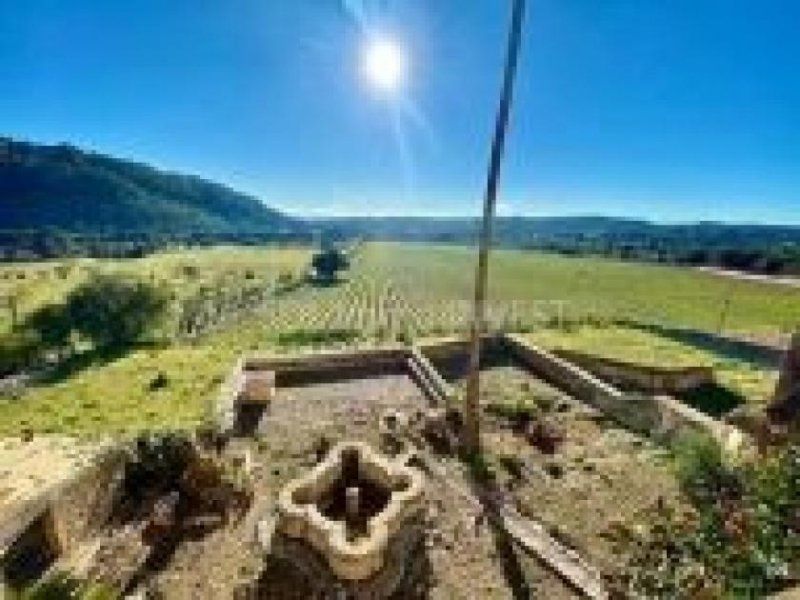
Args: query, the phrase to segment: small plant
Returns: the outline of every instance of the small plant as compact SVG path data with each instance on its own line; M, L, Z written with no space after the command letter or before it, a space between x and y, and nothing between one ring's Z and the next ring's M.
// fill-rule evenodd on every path
M742 484L737 473L726 465L720 446L709 435L693 432L684 432L673 445L676 473L682 490L695 504L704 505L714 502L723 497L734 498L741 496Z
M404 345L411 345L414 340L414 336L410 332L405 330L401 330L396 333L395 336L396 341Z
M613 529L606 534L614 546L614 553L623 559L624 566L610 577L610 590L615 597L626 598L674 599L681 598L722 598L722 587L719 582L713 579L697 556L692 542L697 516L694 512L679 512L663 501L658 501L656 505L647 509L637 517L637 522L632 526L617 523Z
M538 415L538 411L536 407L520 398L515 402L511 403L507 402L495 402L489 403L486 407L486 412L502 419L509 421L513 430L519 433L523 433L530 423L534 422Z
M498 457L498 464L505 469L513 479L518 481L523 478L524 462L519 456L512 454L503 454Z
M54 271L56 275L56 277L62 280L66 280L72 272L72 266L68 265L58 265L54 267Z
M168 387L170 382L169 378L163 371L159 371L157 375L149 382L148 387L149 391L154 392Z
M85 581L63 572L55 572L21 594L20 600L116 600L121 597L117 592L103 584Z
M488 455L484 452L475 452L465 456L464 460L473 478L480 483L487 483L495 481L497 478L495 466Z

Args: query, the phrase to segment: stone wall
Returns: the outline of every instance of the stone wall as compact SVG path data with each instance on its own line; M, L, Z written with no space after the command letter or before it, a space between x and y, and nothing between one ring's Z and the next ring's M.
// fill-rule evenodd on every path
M122 452L116 448L103 453L88 467L77 475L74 480L64 487L63 491L52 498L50 507L56 539L63 554L67 554L99 531L110 519L117 493L122 482L124 459Z
M235 431L237 423L237 402L244 385L244 361L240 359L234 366L231 372L220 387L215 408L215 420L217 428L222 435L232 435Z
M713 373L710 368L667 369L651 368L574 353L559 356L535 345L519 335L506 334L498 336L485 336L482 342L482 365L486 367L514 361L563 391L605 413L627 428L668 442L680 431L687 428L708 432L728 448L737 448L746 441L740 430L732 425L718 421L668 396L713 381ZM238 364L223 388L221 408L218 412L222 423L235 422L236 399L248 370L274 370L276 386L332 381L342 377L373 376L382 372L405 373L410 375L434 404L450 405L454 398L454 391L442 374L459 375L466 368L469 345L462 337L423 341L415 348L396 347L316 353L303 355L250 357ZM626 393L621 387L640 390Z
M647 366L625 361L615 360L577 351L560 349L552 351L556 355L583 368L606 381L624 390L634 390L654 394L680 394L701 386L714 383L713 368L706 366L695 366L679 368L671 368Z
M668 396L639 393L627 393L602 380L580 367L535 345L520 336L509 334L504 339L508 351L527 368L553 385L603 412L625 427L652 437L662 442L669 443L681 432L688 429L708 433L728 451L737 453L748 441L742 432L734 426L714 419Z
M787 425L800 426L800 331L793 335L783 358L780 374L773 397L767 409L771 422Z
M280 533L276 534L272 544L272 554L268 561L268 567L255 590L241 595L248 599L303 597L308 598L346 598L356 600L378 600L388 598L426 598L424 581L427 558L424 540L423 525L421 521L409 524L392 538L386 550L387 561L379 571L366 580L354 581L344 581L336 577L322 556L307 545Z
M3 513L0 525L0 556L4 555L27 530L30 526L38 521L46 524L46 542L56 557L68 555L94 536L109 521L123 473L124 455L118 447L104 446L84 464L77 466L60 480L40 490L35 494Z

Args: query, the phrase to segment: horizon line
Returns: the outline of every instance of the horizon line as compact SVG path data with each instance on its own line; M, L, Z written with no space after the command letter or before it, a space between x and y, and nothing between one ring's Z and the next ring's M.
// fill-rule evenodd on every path
M743 227L800 228L800 222L780 223L765 221L743 220L695 219L685 220L655 219L638 216L633 216L591 213L578 213L574 214L498 214L493 218L500 219L549 220L554 219L596 219L633 222L657 226L681 226L704 225L738 226ZM312 222L317 221L340 220L395 220L466 221L470 220L481 221L481 215L456 214L452 213L430 214L421 213L411 214L380 214L366 215L339 213L325 214L309 214L303 215L278 208L278 210L290 217ZM274 209L276 205L268 205Z

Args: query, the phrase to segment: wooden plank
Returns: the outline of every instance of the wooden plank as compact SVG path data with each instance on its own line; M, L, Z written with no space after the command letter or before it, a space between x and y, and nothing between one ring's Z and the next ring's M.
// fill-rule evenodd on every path
M591 600L609 600L609 595L605 588L600 572L585 561L573 550L565 547L549 534L541 523L521 516L509 506L487 506L479 501L470 491L450 480L444 470L425 451L417 449L416 455L429 473L448 486L460 496L475 506L478 511L487 511L487 516L496 525L502 528L511 538L518 545L526 552L533 555L562 578L569 585L583 596Z
M501 506L496 510L496 515L505 530L517 544L527 552L532 554L554 570L575 589L591 600L605 600L609 598L600 573L581 558L576 552L561 545L550 535L542 524L521 516L509 506Z

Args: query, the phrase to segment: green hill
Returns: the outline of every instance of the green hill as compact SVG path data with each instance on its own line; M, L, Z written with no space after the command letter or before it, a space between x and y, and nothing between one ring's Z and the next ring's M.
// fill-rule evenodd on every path
M78 234L110 236L135 233L162 234L273 234L285 236L305 231L303 223L269 208L255 198L197 177L166 172L138 163L80 150L68 145L46 146L0 138L0 230L37 231L52 229Z

